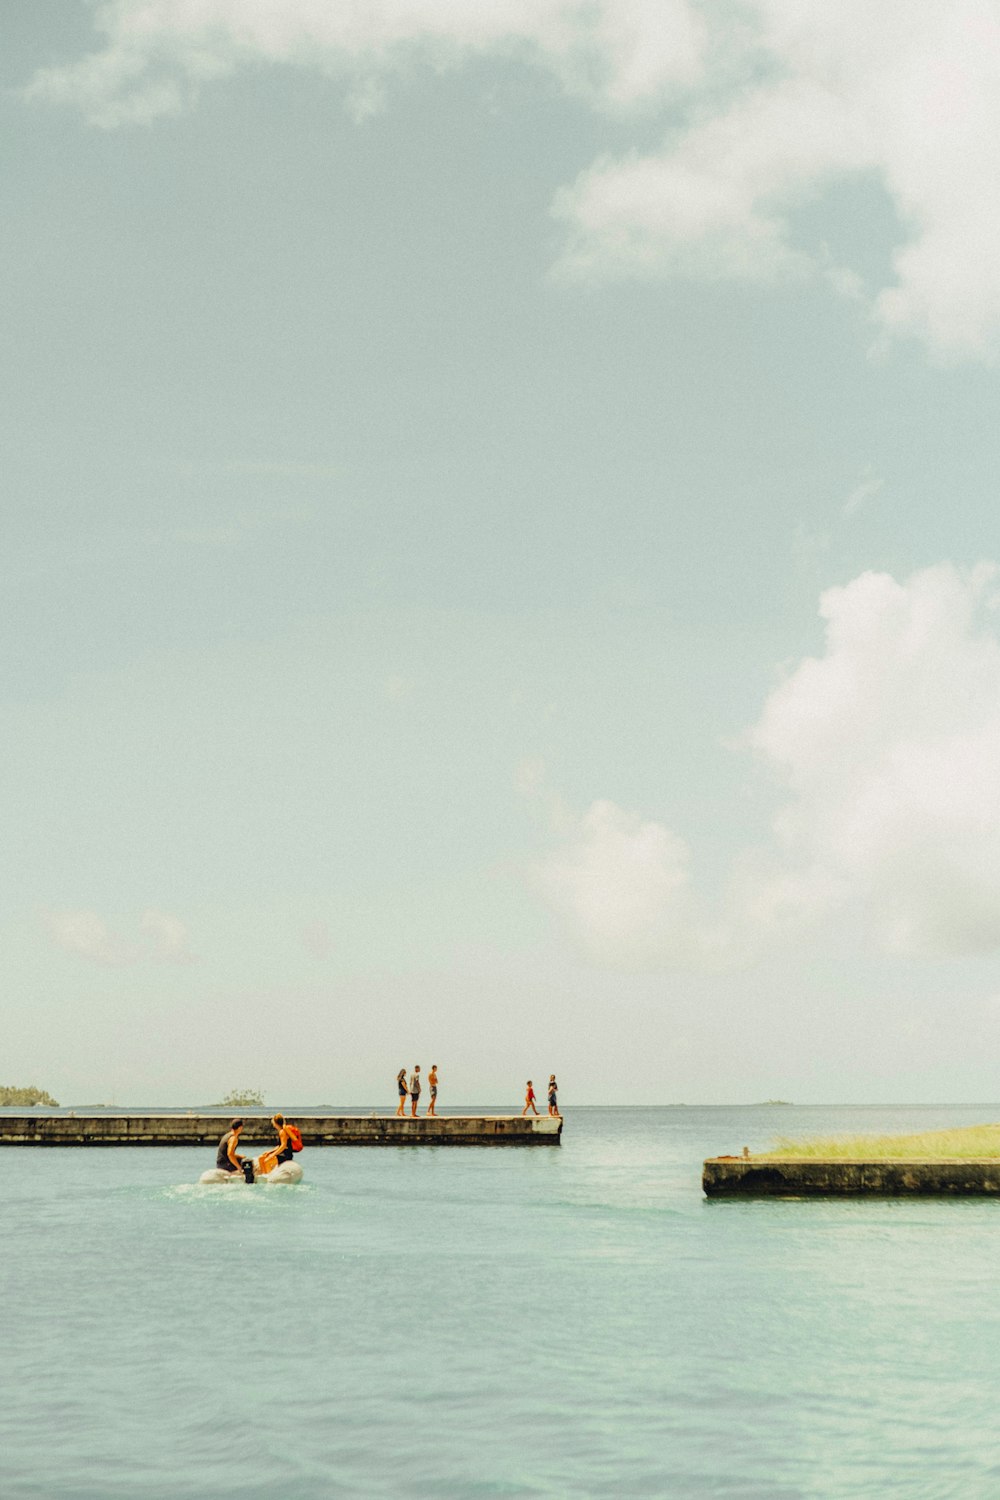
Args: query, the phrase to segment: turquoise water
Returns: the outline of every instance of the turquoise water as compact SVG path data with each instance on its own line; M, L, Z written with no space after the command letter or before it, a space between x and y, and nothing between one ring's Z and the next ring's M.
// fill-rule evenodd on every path
M207 1154L192 1150L1 1149L0 1492L4 1498L309 1500L330 1497L781 1497L998 1497L1000 1485L996 1406L1000 1365L1000 1202L706 1202L698 1173L704 1155L762 1146L780 1133L923 1129L1000 1118L997 1105L935 1108L579 1110L568 1115L562 1149L339 1149L304 1153L306 1179L299 1188L196 1188Z

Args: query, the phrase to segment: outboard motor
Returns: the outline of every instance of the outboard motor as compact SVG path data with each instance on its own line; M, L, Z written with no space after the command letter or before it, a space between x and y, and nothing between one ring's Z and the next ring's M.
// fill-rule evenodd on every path
M242 1161L242 1170L246 1183L251 1185L255 1183L254 1166L252 1159L247 1158Z

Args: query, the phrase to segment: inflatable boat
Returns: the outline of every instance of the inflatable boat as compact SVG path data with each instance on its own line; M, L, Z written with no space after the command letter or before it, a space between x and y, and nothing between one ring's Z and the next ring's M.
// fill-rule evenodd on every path
M279 1164L266 1174L257 1171L259 1158L252 1163L253 1170L252 1177L240 1172L227 1172L219 1168L213 1168L206 1171L198 1178L201 1185L231 1184L246 1185L251 1184L292 1185L301 1182L303 1174L302 1168L296 1161L286 1161Z

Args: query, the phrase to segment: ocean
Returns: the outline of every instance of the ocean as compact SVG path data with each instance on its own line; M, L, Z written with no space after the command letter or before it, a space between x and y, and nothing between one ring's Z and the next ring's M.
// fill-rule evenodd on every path
M197 1187L212 1154L192 1149L0 1149L0 1496L14 1500L324 1500L352 1497L580 1497L725 1497L729 1500L942 1500L1000 1496L1000 1203L986 1200L706 1202L699 1186L705 1155L763 1148L778 1134L920 1130L1000 1119L1000 1105L820 1108L568 1108L561 1149L347 1148L305 1151L299 1187Z

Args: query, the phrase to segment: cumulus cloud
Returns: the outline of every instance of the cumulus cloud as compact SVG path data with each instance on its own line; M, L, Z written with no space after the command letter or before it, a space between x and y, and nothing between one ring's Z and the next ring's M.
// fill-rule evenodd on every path
M190 950L187 929L177 917L159 910L147 909L141 915L135 940L125 938L111 929L106 921L95 911L83 910L46 913L46 921L51 939L55 945L101 966L114 967L133 964L146 960L160 963L185 964L195 961Z
M817 923L844 914L883 951L908 956L972 955L1000 949L1000 637L997 616L1000 570L990 563L965 572L944 563L920 572L902 584L885 574L867 573L821 597L826 640L821 656L803 659L772 692L745 740L778 785L780 801L769 846L745 852L736 862L722 899L723 919L711 929L691 888L689 851L669 829L601 801L570 826L538 875L539 887L594 957L621 965L739 960L768 942L813 932Z
M749 740L783 779L791 793L774 826L785 867L794 871L790 891L827 887L826 906L852 901L862 910L885 948L902 953L971 953L1000 947L1000 641L997 634L997 568L984 564L968 573L944 565L925 570L901 585L887 575L870 573L822 595L821 613L826 622L826 650L821 658L807 659L772 693Z
M315 0L111 0L95 13L105 44L89 56L38 72L26 89L30 97L77 106L99 127L147 121L185 109L212 80L264 64L313 68L337 80L358 119L378 108L395 74L419 61L442 69L488 53L542 67L597 110L641 117L644 141L652 119L663 118L662 146L602 156L556 194L554 210L567 230L560 270L574 277L681 275L761 282L819 273L850 298L867 295L879 339L915 335L942 358L992 357L1000 344L1000 183L993 158L1000 129L1000 3L996 0L816 0L743 0L743 4L706 6L687 0L373 0L366 5ZM891 278L866 292L857 268L796 239L797 210L835 183L861 179L879 183L896 213L898 225Z
M576 274L675 272L762 281L820 270L853 296L859 283L852 267L831 265L824 254L809 254L795 241L796 209L835 180L869 178L881 183L901 223L891 283L874 291L871 310L884 335L917 335L944 357L993 355L1000 331L1000 202L993 147L1000 125L1000 8L982 0L959 0L945 8L933 0L895 0L875 8L861 0L803 6L784 0L755 0L757 30L746 51L763 65L753 81L671 133L657 152L596 161L556 202L571 234L563 265Z

